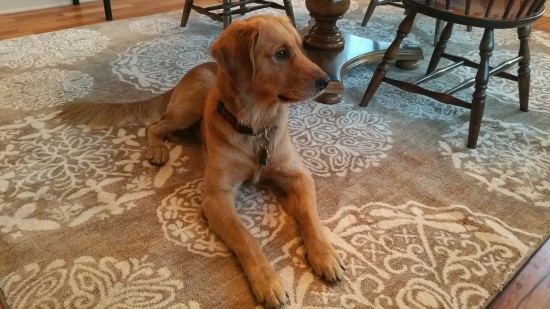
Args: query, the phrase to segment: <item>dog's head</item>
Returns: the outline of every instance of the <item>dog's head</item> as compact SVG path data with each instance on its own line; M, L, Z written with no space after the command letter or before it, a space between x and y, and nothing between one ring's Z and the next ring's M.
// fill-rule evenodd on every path
M320 68L306 57L302 50L301 37L286 16L256 16L243 21L233 22L212 45L211 52L219 64L221 69L227 76L233 88L240 92L253 93L259 100L274 102L294 102L308 99L319 95L327 85L329 78Z

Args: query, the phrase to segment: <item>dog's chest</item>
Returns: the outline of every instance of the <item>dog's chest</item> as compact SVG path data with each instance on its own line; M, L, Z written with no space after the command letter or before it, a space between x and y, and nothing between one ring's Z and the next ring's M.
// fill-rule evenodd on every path
M274 164L274 160L276 160L276 156L274 156L274 149L275 147L273 139L271 135L263 135L258 136L252 136L248 141L248 146L246 150L249 163L248 165L250 168L249 175L249 181L256 183L260 181L267 170Z

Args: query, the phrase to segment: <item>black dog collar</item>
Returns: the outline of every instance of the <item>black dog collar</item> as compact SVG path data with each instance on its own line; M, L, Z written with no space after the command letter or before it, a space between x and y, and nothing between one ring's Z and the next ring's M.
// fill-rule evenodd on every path
M269 156L269 148L270 140L268 137L268 127L262 129L255 133L254 130L248 126L239 123L236 117L229 112L224 106L223 102L219 101L218 102L216 110L233 128L237 132L243 134L254 136L260 136L260 147L258 155L259 160L259 164L264 166L268 164Z
M254 132L254 130L248 126L241 124L234 115L231 114L224 106L223 102L219 101L218 100L217 108L216 108L218 113L232 126L235 131L239 133L244 134L255 136L263 133L266 129L266 128L262 129L257 132Z

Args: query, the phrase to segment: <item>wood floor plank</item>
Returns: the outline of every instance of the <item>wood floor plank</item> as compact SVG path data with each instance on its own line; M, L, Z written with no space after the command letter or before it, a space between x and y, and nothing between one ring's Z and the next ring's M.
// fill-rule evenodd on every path
M102 1L94 1L80 4L76 6L72 5L22 12L0 15L0 25L4 23L10 25L9 30L4 27L0 27L0 39L4 39L33 34L41 33L66 28L93 24L102 22L106 22L104 12ZM154 14L163 12L183 10L183 0L162 0L158 1L142 0L118 0L111 5L114 20Z
M498 296L494 300L487 309L549 309L550 307L550 240L547 240L545 244L538 250L523 268Z

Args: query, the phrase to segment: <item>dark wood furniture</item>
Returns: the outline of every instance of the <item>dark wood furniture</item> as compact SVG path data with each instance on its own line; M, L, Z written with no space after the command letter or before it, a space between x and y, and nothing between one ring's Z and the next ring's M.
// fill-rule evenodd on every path
M365 27L370 19L376 7L380 5L389 5L401 8L405 8L403 4L402 5L401 0L371 0L368 6L362 22L361 26Z
M110 0L103 0L103 3L105 15L106 20L110 20L109 21L113 19L112 16L112 11L111 7ZM80 4L79 0L73 0L73 5L78 5Z
M351 68L362 64L379 61L386 49L390 46L389 42L381 42L341 32L335 23L346 13L350 5L350 0L306 0L305 3L312 19L310 27L301 30L304 40L304 49L309 58L314 62L330 76L331 80L327 88L316 100L322 103L333 104L340 102L344 87L341 79ZM396 49L396 58L400 67L406 69L413 69L417 68L419 60L423 59L423 53L418 45L404 45Z
M192 9L198 13L206 15L215 20L222 22L224 30L231 22L232 16L238 14L242 15L249 12L268 7L285 10L286 14L291 20L293 24L295 23L293 10L291 0L283 0L283 5L271 1L261 0L243 0L239 1L223 0L222 4L205 7L194 5L194 0L185 0L185 2L181 20L181 26L185 27L187 23L191 10Z
M405 7L400 0L371 0L368 6L362 22L361 26L365 27L370 19L376 7L380 5L389 5L405 9L405 14L408 13ZM438 39L441 32L442 25L442 21L440 19L436 19L435 29L434 34L434 47L436 44Z
M492 76L504 78L518 82L519 91L520 111L528 111L530 79L530 52L528 42L531 30L531 24L543 15L545 0L489 0L485 1L473 0L454 1L450 0L401 0L409 12L399 26L396 38L386 52L382 61L378 66L369 84L360 105L365 107L373 97L381 82L385 82L406 91L424 95L444 103L471 109L467 147L472 148L476 147L484 110L488 80ZM417 13L447 21L429 63L426 75L422 78L414 82L405 82L385 77L391 62L396 56L400 43L410 31ZM446 46L451 36L454 23L470 26L484 28L484 32L479 46L480 52L480 61L476 63L463 57L445 53ZM489 66L489 62L494 46L494 28L500 29L517 28L519 43L519 51L518 56L494 66ZM423 82L437 77L462 64L477 69L476 76L444 92L437 92L418 86ZM471 102L467 102L454 96L455 92L471 87L475 87ZM450 66L436 70L438 63L442 57L455 62ZM516 76L505 71L515 64L520 64Z

